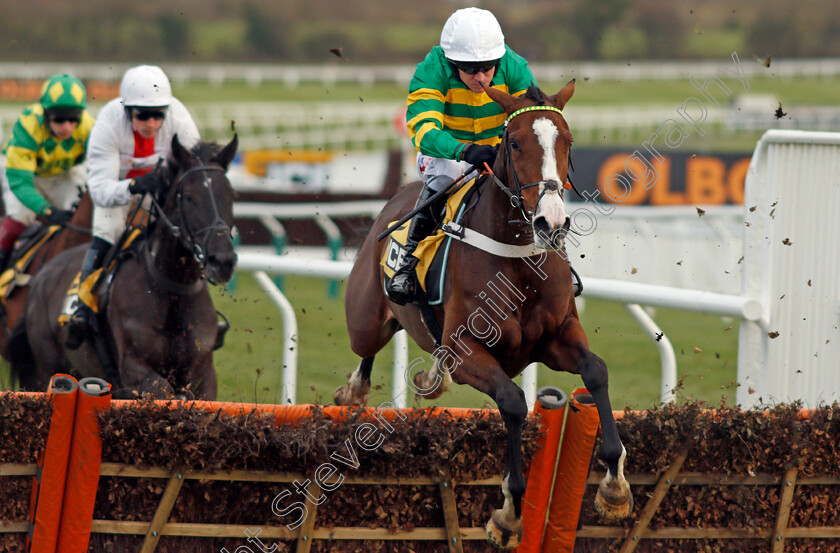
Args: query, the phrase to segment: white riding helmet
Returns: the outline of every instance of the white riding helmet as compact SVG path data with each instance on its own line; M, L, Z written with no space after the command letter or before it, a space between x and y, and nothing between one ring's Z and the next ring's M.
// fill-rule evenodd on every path
M169 79L160 67L147 65L142 65L128 69L123 77L120 88L120 94L125 107L162 107L169 106L172 101L171 85Z
M506 52L504 38L500 25L494 15L489 11L473 7L456 10L449 18L442 29L440 45L446 57L452 61L467 62L480 62L496 60L500 59Z

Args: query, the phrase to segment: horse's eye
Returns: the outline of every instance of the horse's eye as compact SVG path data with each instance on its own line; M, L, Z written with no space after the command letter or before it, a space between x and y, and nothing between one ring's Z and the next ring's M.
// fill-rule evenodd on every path
M520 151L520 147L518 143L515 139L511 139L510 144L512 149L517 150L515 151Z

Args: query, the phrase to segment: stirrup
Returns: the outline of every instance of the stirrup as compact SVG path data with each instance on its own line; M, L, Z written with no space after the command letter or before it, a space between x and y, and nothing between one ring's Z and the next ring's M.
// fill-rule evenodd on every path
M401 306L413 301L416 296L416 292L417 283L413 272L418 260L412 256L409 260L405 261L402 266L398 268L391 280L386 287L386 292L389 299L394 303ZM401 283L403 290L398 290L394 289L395 282L399 277L405 281Z

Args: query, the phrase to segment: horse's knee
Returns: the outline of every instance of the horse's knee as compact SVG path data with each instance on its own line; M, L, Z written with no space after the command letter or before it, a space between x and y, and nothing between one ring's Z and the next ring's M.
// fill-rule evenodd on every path
M579 373L583 381L586 388L591 392L602 389L608 388L608 371L605 362L599 357L591 352L587 352L579 367Z
M507 424L516 424L521 425L525 420L527 416L527 404L524 393L518 386L513 384L505 387L497 393L495 399L501 415Z
M174 390L169 382L161 376L154 374L147 374L136 379L129 379L123 382L124 386L129 390L136 390L140 396L145 396L150 395L157 399L171 399L174 395Z

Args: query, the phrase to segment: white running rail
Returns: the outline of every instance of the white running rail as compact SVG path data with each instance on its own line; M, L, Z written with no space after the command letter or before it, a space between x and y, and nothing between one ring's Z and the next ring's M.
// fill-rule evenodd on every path
M761 307L756 300L735 296L636 283L584 277L585 287L583 297L594 297L629 304L628 310L652 339L656 341L662 360L662 402L673 401L677 378L675 357L670 344L655 324L642 309L631 304L668 307L691 311L733 316L749 321L757 321L761 315ZM285 256L240 251L237 270L241 271L340 279L346 279L352 267L352 262L293 258ZM530 365L523 377L523 386L531 407L536 396L537 382L535 365ZM406 399L405 376L406 363L398 370L395 359L394 375L396 386L393 393L395 399ZM286 374L294 364L284 361L284 384L293 382L292 376ZM296 355L296 349L291 349L286 355ZM290 392L284 400L295 397ZM275 285L266 277L264 282ZM398 343L397 350L405 349ZM290 332L284 326L284 334Z

